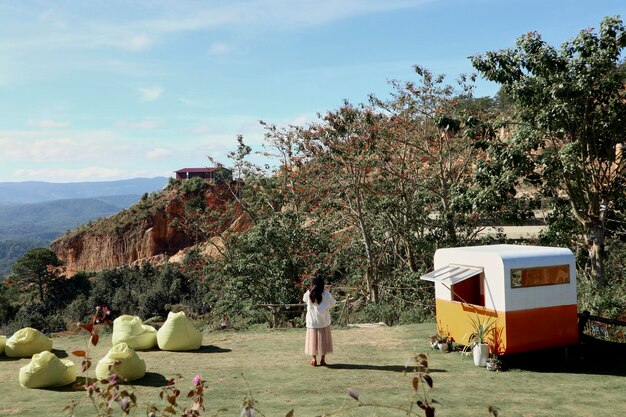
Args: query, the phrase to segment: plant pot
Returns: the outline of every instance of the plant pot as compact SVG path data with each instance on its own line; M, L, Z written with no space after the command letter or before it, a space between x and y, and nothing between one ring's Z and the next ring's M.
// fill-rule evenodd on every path
M477 366L485 367L488 358L489 348L488 344L476 344L472 349L474 364Z
M492 371L497 371L501 369L501 367L500 363L491 361L487 361L489 362L486 362L486 366L487 370Z

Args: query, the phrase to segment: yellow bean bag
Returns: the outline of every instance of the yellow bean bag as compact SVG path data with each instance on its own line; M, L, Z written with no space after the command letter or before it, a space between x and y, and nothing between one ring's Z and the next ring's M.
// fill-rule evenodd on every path
M112 344L115 345L124 342L128 344L128 346L136 350L146 350L157 346L157 332L154 327L147 325L143 325L141 320L139 317L128 315L123 315L113 320Z
M200 348L202 341L202 335L182 312L177 313L169 312L167 320L157 332L157 339L159 348L163 350L174 351L182 351L195 350Z
M105 379L111 374L116 374L121 380L131 381L141 378L145 375L146 369L145 361L138 356L134 350L123 342L113 346L106 355L97 364L95 372L98 379ZM116 360L120 363L115 365Z
M37 353L44 351L50 351L52 348L52 340L39 331L29 327L20 329L7 340L5 348L5 354L9 357L30 357Z
M1 356L4 352L7 339L7 337L3 335L0 335L0 354Z
M62 386L72 383L76 380L76 367L72 360L66 359L60 359L55 355L47 350L42 352L34 354L29 364L28 364L19 369L19 382L22 387L29 388L41 388Z

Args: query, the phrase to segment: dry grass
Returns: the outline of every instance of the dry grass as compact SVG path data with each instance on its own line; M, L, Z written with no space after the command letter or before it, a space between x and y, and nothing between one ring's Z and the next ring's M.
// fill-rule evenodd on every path
M135 384L140 404L135 415L144 415L146 402L158 403L159 386L176 373L185 376L180 385L185 392L195 374L202 374L208 382L206 397L207 410L214 411L223 407L228 409L223 415L238 416L242 402L249 388L257 401L259 410L268 416L282 416L293 408L296 416L312 416L339 409L344 402L353 405L346 393L348 386L360 390L362 401L393 405L403 405L411 398L410 377L403 374L406 361L415 352L427 352L434 381L433 397L443 403L437 407L437 416L487 416L488 405L498 406L502 416L538 417L543 416L626 416L626 382L624 366L604 369L556 366L549 372L545 366L530 370L519 369L495 373L474 366L470 359L463 361L458 353L444 353L429 350L428 339L435 330L435 324L360 329L334 329L335 354L329 357L330 368L312 368L303 354L304 329L214 333L205 335L202 352L180 353L153 351L140 353L147 363L149 375ZM0 415L43 416L63 415L63 408L71 399L83 399L76 415L94 415L93 411L83 392L75 392L69 389L49 390L28 390L20 387L17 378L19 368L27 363L28 359L12 360L2 356L0 360ZM59 355L83 347L87 337L70 336L54 339L54 345ZM403 415L392 410L367 407L340 414L357 416ZM91 355L97 359L104 355L111 341L104 336ZM615 361L624 364L624 357L618 357Z

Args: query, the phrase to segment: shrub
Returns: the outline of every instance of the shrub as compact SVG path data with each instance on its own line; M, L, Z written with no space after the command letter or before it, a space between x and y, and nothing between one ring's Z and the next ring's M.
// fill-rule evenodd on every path
M80 323L87 321L93 312L94 306L90 302L86 295L79 295L64 309L62 315L66 324L66 327L69 329L73 323L81 322Z
M374 323L383 322L388 325L392 326L398 323L400 316L400 312L391 305L389 304L377 304L371 303L367 305L357 313L351 316L351 321L356 322Z
M65 330L65 324L60 315L52 313L45 304L33 302L25 304L20 307L12 323L8 326L13 332L24 327L32 327L39 330L44 333L48 333Z
M209 186L208 182L204 179L199 177L195 177L190 179L183 182L181 189L184 195L197 194L207 189Z

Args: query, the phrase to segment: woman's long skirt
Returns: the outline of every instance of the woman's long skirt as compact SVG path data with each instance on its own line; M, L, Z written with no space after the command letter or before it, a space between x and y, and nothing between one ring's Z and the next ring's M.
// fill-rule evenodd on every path
M333 352L333 345L332 340L331 327L328 326L324 328L307 328L306 331L305 350L305 354L310 356L319 355L325 355Z

